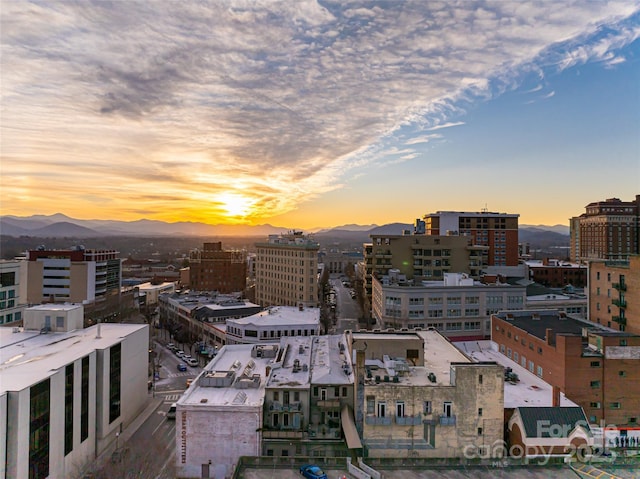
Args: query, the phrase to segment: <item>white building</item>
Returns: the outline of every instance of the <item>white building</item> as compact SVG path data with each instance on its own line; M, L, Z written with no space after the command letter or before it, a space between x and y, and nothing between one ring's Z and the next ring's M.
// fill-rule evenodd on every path
M221 349L217 356L212 360L177 402L176 427L176 477L213 477L221 479L231 476L240 456L261 456L261 435L266 378L269 374L270 364L280 349L278 345L227 345Z
M23 313L26 301L26 262L17 260L0 260L0 325L16 323L22 320Z
M139 300L141 305L143 304L148 308L155 308L158 304L159 295L163 293L172 293L176 291L175 282L163 282L159 284L155 284L151 282L146 282L135 287L139 292Z
M237 319L229 319L226 323L226 344L258 344L268 342L280 342L280 337L307 336L315 336L320 334L320 310L316 308L301 308L286 306L279 306L269 308L251 316Z
M372 300L372 313L378 324L383 328L407 329L422 328L434 328L451 338L481 339L490 335L490 315L501 310L519 310L524 308L527 287L504 284L485 284L474 280L464 273L444 273L444 279L440 281L409 281L395 270L391 270L389 275L373 279Z
M285 235L270 235L268 241L257 243L255 287L256 302L262 306L282 305L291 306L315 307L319 305L317 281L319 244L308 236L304 236L301 232L295 231Z
M82 324L83 308L80 304L46 304L25 310L24 328L0 328L0 471L0 479L78 478L95 459L115 442L117 434L131 423L147 404L148 338L148 325L126 324L101 324L85 329L73 329Z

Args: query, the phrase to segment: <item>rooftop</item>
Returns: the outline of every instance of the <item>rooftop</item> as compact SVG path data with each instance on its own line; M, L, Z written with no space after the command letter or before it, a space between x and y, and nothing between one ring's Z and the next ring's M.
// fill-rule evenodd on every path
M100 337L97 337L97 325L84 329L61 333L52 333L42 334L38 331L21 331L14 328L0 328L0 394L10 391L18 391L47 378L54 372L79 358L91 353L96 350L106 349L120 342L122 338L140 329L149 327L145 324L101 323L100 328ZM74 305L54 304L46 304L47 309L70 307Z
M405 334L413 339L419 338L423 341L424 355L424 365L411 365L405 358L395 358L385 354L381 359L368 359L364 362L368 372L367 384L373 384L377 382L396 382L400 384L416 386L437 386L450 385L450 368L452 363L472 363L471 359L458 349L437 331L433 330L402 332L395 333L391 332L353 333L353 337L359 341L368 342L398 340Z
M533 406L548 407L552 406L553 387L528 370L499 352L497 344L488 340L477 341L455 342L457 347L476 361L493 361L505 367L511 368L518 376L519 382L515 383L505 382L504 387L504 405L505 409L527 406ZM572 407L578 405L561 393L560 398L560 407Z
M203 370L178 401L179 405L192 407L231 406L236 408L243 407L262 407L264 400L264 390L266 382L266 368L274 357L256 357L254 348L258 348L262 346L241 344L239 345L226 345L220 349L217 355ZM264 345L267 349L272 347L277 351L278 345Z
M317 308L305 308L301 310L297 307L291 306L278 306L276 307L271 307L256 314L242 318L229 320L235 324L263 326L268 325L300 325L319 324L320 310Z
M617 334L623 336L629 336L628 333L620 332L589 321L571 317L561 312L554 310L542 310L536 311L530 310L528 311L504 311L494 315L502 320L510 323L515 327L520 329L542 340L546 339L546 329L552 329L554 334L577 335L581 336L585 328L597 333Z

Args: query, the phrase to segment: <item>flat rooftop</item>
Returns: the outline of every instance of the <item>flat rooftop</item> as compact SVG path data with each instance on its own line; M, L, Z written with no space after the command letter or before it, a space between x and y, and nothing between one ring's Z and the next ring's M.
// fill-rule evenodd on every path
M266 387L270 388L287 387L287 389L296 389L294 388L306 389L310 385L312 357L313 337L293 337L281 338L280 346L285 349L286 353L281 364L273 364L271 375L267 379L267 383Z
M593 332L599 333L616 334L622 336L630 336L629 333L620 332L589 321L571 317L565 314L555 310L541 310L537 311L506 311L495 314L496 317L511 324L516 327L542 340L546 339L546 329L552 329L555 334L564 334L581 336L584 328L586 328Z
M245 407L261 407L264 402L264 391L266 383L266 368L273 359L272 357L252 357L252 349L257 345L247 344L227 345L222 347L216 357L210 362L205 367L178 401L178 405L193 407L232 406L236 408ZM247 377L256 378L258 387L238 387L238 380L244 372L248 373ZM201 386L200 382L208 378L216 380L230 379L230 384L226 386Z
M371 378L367 378L367 384L375 384L376 376L380 376L380 383L387 382L394 382L393 376L398 377L397 382L401 384L417 386L437 386L450 385L450 367L452 363L472 363L473 361L437 331L432 330L412 331L408 333L395 333L391 332L385 333L353 333L353 337L359 341L386 341L397 340L404 335L414 338L418 337L423 341L424 355L424 365L413 366L403 359L386 356L381 359L367 359L365 365L371 373ZM431 373L435 377L435 381L429 377Z
M493 361L505 367L509 367L519 376L519 382L513 384L505 381L504 390L504 408L511 408L533 406L548 407L552 406L552 386L547 383L537 376L499 352L497 344L489 340L455 342L456 347L476 361ZM561 393L560 398L560 406L565 407L579 406Z
M15 328L7 327L0 328L0 395L10 391L19 391L49 377L54 372L79 358L98 350L109 348L131 333L149 326L145 324L101 323L100 328L100 338L97 337L98 324L85 329L57 333L53 332L42 334L34 330L26 330L14 333ZM46 304L47 310L56 309L56 304ZM59 307L66 306L60 303Z
M345 385L354 383L354 375L352 362L348 352L346 337L343 335L313 336L312 361L312 374L311 383L318 384Z
M238 319L228 320L235 324L254 325L259 326L272 325L276 326L281 325L289 325L293 326L298 325L318 324L320 319L320 310L317 308L305 308L301 310L299 308L290 306L279 306L272 307L253 315Z

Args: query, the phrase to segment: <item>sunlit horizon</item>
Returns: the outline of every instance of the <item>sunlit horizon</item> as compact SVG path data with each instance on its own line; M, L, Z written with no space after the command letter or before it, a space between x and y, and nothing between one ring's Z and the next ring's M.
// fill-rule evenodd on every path
M313 229L355 224L410 223L434 211L493 211L520 215L519 224L565 225L589 203L615 197L630 202L640 187L640 2L464 2L455 4L417 1L390 2L232 2L3 2L1 12L0 92L2 112L0 127L0 214L20 217L61 213L75 219L187 221L216 225L272 225L285 228Z

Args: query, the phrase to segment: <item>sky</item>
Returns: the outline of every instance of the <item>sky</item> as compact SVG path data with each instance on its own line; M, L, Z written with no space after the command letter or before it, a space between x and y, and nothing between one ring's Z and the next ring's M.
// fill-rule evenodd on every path
M64 214L77 219L192 221L214 224L262 224L301 229L357 224L409 223L434 211L493 211L520 215L520 224L568 225L569 218L584 213L586 204L614 197L631 202L640 191L640 2L636 1L364 1L98 1L33 2L0 0L0 207L2 215Z

